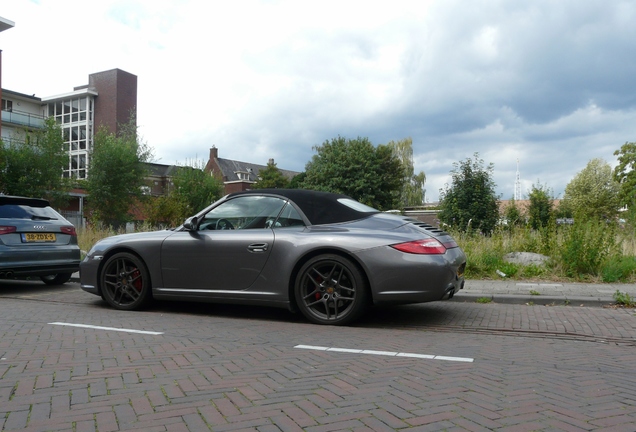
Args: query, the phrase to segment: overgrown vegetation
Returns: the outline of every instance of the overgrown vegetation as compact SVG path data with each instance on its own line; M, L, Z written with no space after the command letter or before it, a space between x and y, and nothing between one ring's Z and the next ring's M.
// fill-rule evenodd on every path
M628 307L635 307L636 305L636 299L635 299L627 293L620 292L618 289L614 294L613 297L617 304Z
M487 236L474 231L449 230L467 254L466 278L471 279L498 278L497 269L508 278L522 279L569 280L597 282L636 282L636 243L633 229L605 221L579 218L571 225L557 226L553 219L546 227L536 230L528 226L500 226ZM531 252L545 255L550 258L546 266L522 265L506 262L503 257L510 252Z
M101 224L96 224L84 228L80 227L77 228L78 244L82 252L82 256L91 249L92 246L98 241L107 237L126 233L125 227L115 228L114 227ZM162 229L146 223L142 224L135 225L136 232L144 232Z

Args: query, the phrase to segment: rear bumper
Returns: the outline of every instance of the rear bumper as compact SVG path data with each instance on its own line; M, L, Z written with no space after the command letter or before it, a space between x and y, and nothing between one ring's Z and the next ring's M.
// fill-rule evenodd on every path
M449 249L445 254L437 255L420 255L403 253L389 247L363 251L360 255L362 263L373 263L365 268L369 281L374 304L397 304L420 303L451 299L464 285L464 279L463 272L465 267L466 257L460 248Z
M79 271L79 261L75 264L46 265L17 267L6 267L0 268L0 278L8 278L34 276L44 276L65 273L73 273Z
M4 247L0 248L0 278L24 277L29 276L44 276L62 273L73 273L79 271L80 261L81 261L80 250L77 245L53 245L47 246L37 245L33 245L28 247Z

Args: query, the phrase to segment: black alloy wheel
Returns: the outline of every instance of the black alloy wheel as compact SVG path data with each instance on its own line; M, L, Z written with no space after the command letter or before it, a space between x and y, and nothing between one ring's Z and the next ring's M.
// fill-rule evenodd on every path
M57 274L42 276L40 278L45 284L50 285L60 285L65 283L69 281L72 276L72 273L60 273L58 274Z
M300 310L307 319L316 324L339 325L345 325L351 323L363 313L366 306L368 295L368 285L364 276L355 264L348 259L338 255L326 254L311 258L301 269L297 277L295 285L295 295L297 304Z
M141 309L148 304L151 298L151 292L150 280L146 266L137 256L126 252L121 252L110 257L105 263L101 271L100 280L101 294L105 301L115 308L121 310L136 310Z

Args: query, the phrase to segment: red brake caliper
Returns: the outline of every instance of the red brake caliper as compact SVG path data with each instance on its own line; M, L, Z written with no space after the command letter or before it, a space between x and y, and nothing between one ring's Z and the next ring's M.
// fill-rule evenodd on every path
M315 295L315 299L318 300L321 298L322 294L320 292L316 292ZM318 277L316 281L319 284L323 282L323 279L320 277Z
M133 284L135 288L138 292L141 292L142 288L142 279L138 276L140 276L140 272L137 268L132 274L131 276L134 280L134 282Z

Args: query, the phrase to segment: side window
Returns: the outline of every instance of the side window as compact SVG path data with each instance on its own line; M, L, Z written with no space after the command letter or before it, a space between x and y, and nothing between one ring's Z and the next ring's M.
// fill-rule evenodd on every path
M278 218L275 222L272 228L281 228L295 226L304 226L305 224L302 218L296 209L292 205L288 203L283 210Z
M214 208L205 215L198 228L200 230L228 230L251 229L258 229L269 228L284 206L286 202L280 198L247 195L238 197L225 202Z

